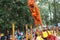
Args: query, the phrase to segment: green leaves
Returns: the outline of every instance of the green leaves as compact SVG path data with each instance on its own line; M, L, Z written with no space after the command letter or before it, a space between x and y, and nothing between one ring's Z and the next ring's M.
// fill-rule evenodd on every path
M26 24L27 23L28 24L32 24L33 23L33 19L31 15L31 13L27 5L27 0L1 0L0 3L0 24L3 28L7 27L10 28L11 27L11 23L12 21L16 22L15 26L18 27L18 26L23 28Z
M54 3L54 0L39 0L40 3L38 3L40 6L39 7L40 7L41 17L42 17L43 21L44 24L46 24L46 22L49 22L49 24L52 24L53 22L56 22L56 20L59 22L60 19L59 19L60 17L59 16L60 15L60 11L59 10L60 10L59 6L60 7L59 5L60 5L58 0L55 0L56 3ZM56 9L56 12L54 11ZM46 18L46 16L49 16ZM55 15L55 13L57 14ZM56 5L54 6L54 5ZM58 17L56 18L56 17ZM55 19L57 19L55 20ZM54 7L55 7L55 8ZM50 23L51 22L51 23Z
M28 7L27 2L28 0L0 0L0 24L2 27L8 27L8 28L11 27L11 23L13 21L16 22L15 26L18 27L18 26L23 28L26 24L31 24L34 25L34 20ZM54 4L53 1L52 2L49 1L48 3L48 0L38 0L39 3L37 4L39 7L40 8L41 15L44 24L49 22L50 23L51 21L52 20L52 23L55 19L50 19L51 15L49 16L50 13L53 14L53 16L54 16ZM57 1L55 5L56 5L56 10L57 10L57 18L58 18L58 22L60 22L59 20L60 20L60 17L59 16L60 14L59 13L60 13L60 4ZM51 5L49 6L49 4ZM50 7L50 8L49 8ZM54 18L54 17L53 17ZM48 20L49 19L49 20Z

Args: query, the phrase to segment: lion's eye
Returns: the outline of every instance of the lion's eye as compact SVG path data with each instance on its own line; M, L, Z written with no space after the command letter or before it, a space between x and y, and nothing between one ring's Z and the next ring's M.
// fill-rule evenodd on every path
M34 5L30 5L31 8L34 8Z

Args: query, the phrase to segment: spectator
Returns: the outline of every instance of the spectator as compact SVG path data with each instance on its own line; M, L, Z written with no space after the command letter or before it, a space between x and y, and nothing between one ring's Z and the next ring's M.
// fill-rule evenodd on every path
M48 34L46 30L44 30L42 31L43 39L46 40L47 40Z
M34 39L35 40L36 40L37 36L37 34L35 34Z
M8 29L6 29L6 40L10 40L10 33Z
M22 40L22 37L20 33L20 29L18 27L17 34L17 38L18 40Z
M44 40L40 34L41 33L39 33L36 38L36 40Z

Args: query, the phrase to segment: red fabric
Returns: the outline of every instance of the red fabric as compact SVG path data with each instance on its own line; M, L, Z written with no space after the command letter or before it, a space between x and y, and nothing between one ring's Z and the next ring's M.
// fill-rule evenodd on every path
M34 37L34 40L36 40L36 37Z
M50 35L49 35L47 39L48 40L56 40L56 36Z

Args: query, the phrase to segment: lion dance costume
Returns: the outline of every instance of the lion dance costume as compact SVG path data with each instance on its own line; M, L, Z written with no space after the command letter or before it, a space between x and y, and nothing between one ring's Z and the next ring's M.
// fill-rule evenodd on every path
M36 27L39 23L42 27L42 19L41 18L39 9L36 4L36 0L28 0L28 6L30 10L32 13L33 18L34 18L35 25Z

